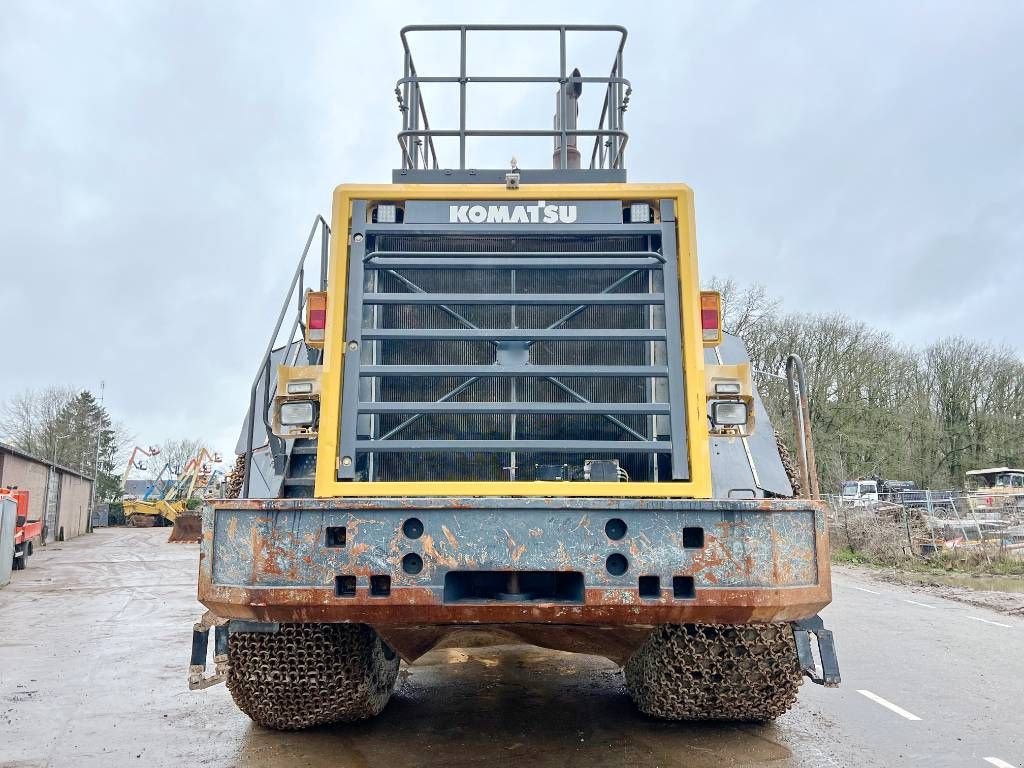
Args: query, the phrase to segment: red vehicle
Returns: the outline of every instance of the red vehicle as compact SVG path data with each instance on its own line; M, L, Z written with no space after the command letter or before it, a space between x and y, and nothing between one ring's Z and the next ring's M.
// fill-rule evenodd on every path
M29 500L29 491L10 488L0 488L0 495L12 496L17 506L14 541L13 570L22 570L26 568L28 557L33 553L33 540L41 535L43 524L42 520L32 521L27 520Z

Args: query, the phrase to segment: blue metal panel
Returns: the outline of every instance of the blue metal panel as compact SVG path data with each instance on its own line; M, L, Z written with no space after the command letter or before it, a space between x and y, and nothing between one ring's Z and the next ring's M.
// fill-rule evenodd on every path
M340 574L353 574L362 579L378 574L390 574L394 586L441 588L449 570L554 570L583 572L586 587L635 587L638 575L656 575L669 584L673 575L693 575L697 588L805 586L817 584L815 509L768 510L708 503L669 501L655 515L641 508L545 508L541 505L511 510L492 500L479 500L479 506L422 509L383 505L370 509L308 508L298 507L218 509L213 521L212 580L217 586L326 587ZM630 564L623 576L610 576L605 566L608 555L621 552ZM345 547L325 547L325 531L328 526L345 526L347 534ZM688 527L704 529L704 548L685 548L682 531ZM412 515L423 521L424 533L413 540L402 534L402 523ZM614 517L625 522L628 531L622 539L613 542L605 532L606 522ZM413 576L402 571L402 558L410 552L422 556L424 568Z

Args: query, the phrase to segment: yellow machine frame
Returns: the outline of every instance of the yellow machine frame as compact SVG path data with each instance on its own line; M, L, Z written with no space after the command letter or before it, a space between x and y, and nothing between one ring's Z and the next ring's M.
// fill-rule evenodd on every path
M697 261L692 189L683 184L524 184L514 191L501 185L426 184L420 185L399 184L393 185L339 185L334 192L326 327L315 492L315 497L454 496L658 497L711 498L710 450L707 435L707 402L701 320L701 303ZM445 481L358 482L337 480L338 442L345 334L349 234L353 201L456 200L600 200L644 201L675 199L681 306L681 321L687 422L690 427L688 447L691 480L687 481L657 482Z

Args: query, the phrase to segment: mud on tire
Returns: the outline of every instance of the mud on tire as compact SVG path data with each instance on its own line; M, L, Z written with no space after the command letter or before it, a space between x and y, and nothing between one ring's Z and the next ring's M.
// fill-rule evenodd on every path
M259 725L279 730L295 730L328 723L365 719L379 714L388 702L397 677L399 658L369 626L360 624L281 624L278 633L235 633L229 637L229 666L227 686L237 706Z
M768 721L780 716L794 704L802 678L791 627L787 624L762 624L758 625L665 625L657 628L627 662L625 672L627 687L638 708L647 715L672 720L714 719L748 721Z

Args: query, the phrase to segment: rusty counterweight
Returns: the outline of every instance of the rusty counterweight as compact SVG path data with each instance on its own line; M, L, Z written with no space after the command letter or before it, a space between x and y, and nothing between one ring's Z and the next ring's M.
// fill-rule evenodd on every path
M216 502L204 510L198 599L224 618L287 622L366 622L378 627L408 625L547 624L613 626L700 622L732 623L786 621L812 616L831 600L824 510L819 504L802 500L719 501L675 499L463 498L234 500ZM459 592L462 575L478 573L578 573L581 589L549 594L508 596ZM410 573L407 557L420 561L419 569ZM422 524L420 532L405 525L411 518ZM614 555L627 568L611 568Z

